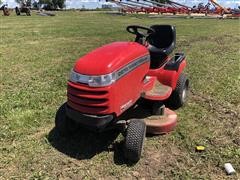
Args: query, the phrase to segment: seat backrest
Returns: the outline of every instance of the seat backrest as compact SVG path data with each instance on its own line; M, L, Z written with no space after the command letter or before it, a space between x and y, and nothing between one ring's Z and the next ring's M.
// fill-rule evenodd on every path
M161 51L165 51L167 55L168 54L169 54L174 50L176 42L176 30L174 26L168 25L154 25L149 28L153 29L155 32L155 33L150 35L148 40L149 44L159 49L161 49Z

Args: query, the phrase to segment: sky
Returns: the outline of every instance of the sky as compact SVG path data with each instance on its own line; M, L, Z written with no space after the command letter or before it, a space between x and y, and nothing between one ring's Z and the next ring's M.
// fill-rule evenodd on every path
M83 6L86 8L92 9L95 8L100 7L103 5L101 4L106 4L105 0L100 0L100 3L99 0L66 0L66 8L82 8ZM234 8L235 7L240 6L240 0L217 0L218 3L225 7L230 7ZM179 3L187 5L193 7L191 6L196 5L202 2L205 4L207 3L207 0L175 0L175 2L179 2ZM4 2L2 3L7 3L9 7L16 7L17 5L15 2L15 0L1 0Z

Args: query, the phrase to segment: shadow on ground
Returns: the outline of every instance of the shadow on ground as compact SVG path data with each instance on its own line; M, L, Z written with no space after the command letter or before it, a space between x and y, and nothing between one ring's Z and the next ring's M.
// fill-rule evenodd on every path
M123 146L124 148L124 142L122 139L120 142L116 140L120 133L118 130L112 130L104 132L99 133L93 132L87 129L81 128L73 135L69 137L62 137L58 132L55 127L48 133L48 140L51 145L56 149L61 152L71 157L79 160L90 159L96 155L102 152L107 152L114 151L114 163L119 165L124 164L132 165L124 159ZM149 116L151 111L149 107L138 104L123 114L120 118L126 120L134 118L143 119Z
M55 127L49 132L48 139L52 146L58 150L59 151L73 158L75 158L80 160L85 159L90 159L96 155L104 151L112 151L113 148L111 146L112 144L119 134L120 133L115 131L111 131L100 133L95 133L88 130L87 129L79 128L79 131L73 135L69 137L61 137Z

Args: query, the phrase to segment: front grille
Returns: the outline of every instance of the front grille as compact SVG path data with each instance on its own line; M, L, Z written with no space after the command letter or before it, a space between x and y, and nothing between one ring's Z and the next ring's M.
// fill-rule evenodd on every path
M68 105L74 109L79 111L83 113L94 114L102 114L106 113L109 107L109 93L106 89L102 90L101 88L91 88L85 85L81 84L77 84L69 82L68 84L67 93L68 101Z

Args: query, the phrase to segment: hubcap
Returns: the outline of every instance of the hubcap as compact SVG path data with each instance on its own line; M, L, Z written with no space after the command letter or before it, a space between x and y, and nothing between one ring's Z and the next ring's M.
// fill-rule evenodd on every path
M183 88L182 97L182 101L185 102L186 101L187 91L187 87L185 86L184 90Z

